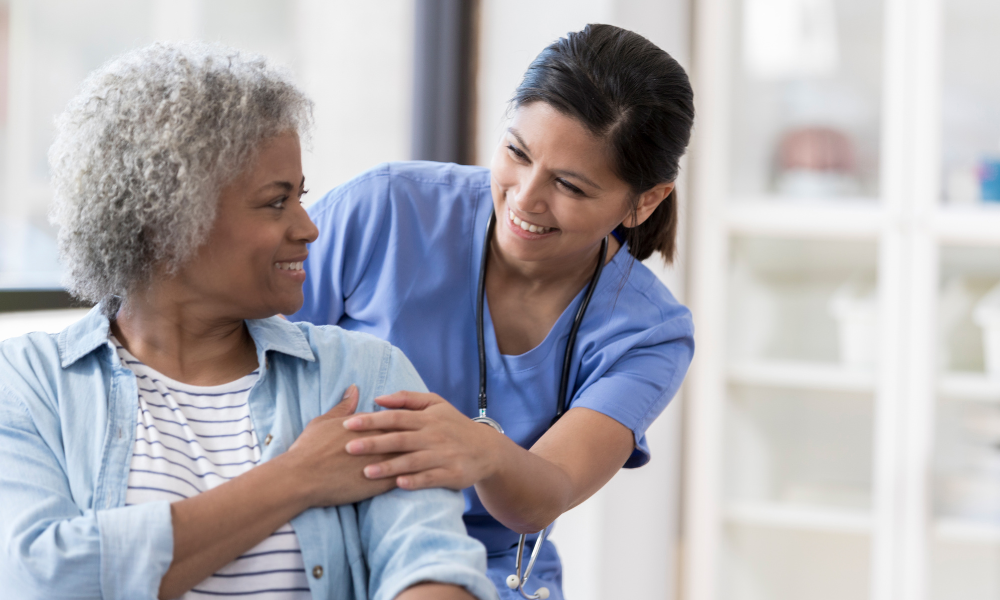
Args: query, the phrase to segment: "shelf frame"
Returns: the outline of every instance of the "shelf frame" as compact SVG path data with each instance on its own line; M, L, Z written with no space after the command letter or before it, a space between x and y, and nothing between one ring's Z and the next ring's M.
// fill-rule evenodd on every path
M699 126L693 146L692 217L691 303L699 333L699 354L690 374L684 530L687 541L683 596L687 600L717 600L721 565L720 522L771 522L807 528L824 520L776 515L774 507L731 506L721 501L723 440L722 429L727 384L872 393L875 405L872 507L865 529L871 533L871 600L929 600L929 543L935 536L953 539L1000 539L1000 534L947 521L933 521L930 497L936 396L960 395L981 401L1000 401L987 381L961 381L953 373L939 378L936 366L938 295L942 245L1000 247L1000 206L968 210L940 205L943 0L884 0L880 196L875 204L858 199L833 202L732 196L728 179L734 32L730 0L695 0L694 81L699 94ZM726 361L727 261L732 237L737 235L809 240L877 241L880 361L876 372L862 376L841 371L830 365L792 365L769 361Z

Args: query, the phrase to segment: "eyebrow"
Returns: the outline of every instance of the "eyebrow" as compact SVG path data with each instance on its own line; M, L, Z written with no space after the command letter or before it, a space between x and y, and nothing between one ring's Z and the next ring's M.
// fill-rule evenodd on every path
M599 190L604 189L590 179L579 173L569 170L560 169L552 171L560 176L571 177L579 180L586 184ZM508 127L508 132L515 137L517 141L530 156L530 151L528 146L518 132L514 127Z
M287 192L291 192L294 188L294 187L290 182L286 181L273 181L259 188L261 190L271 187L279 187ZM305 177L303 177L301 183L300 181L299 190L304 188Z

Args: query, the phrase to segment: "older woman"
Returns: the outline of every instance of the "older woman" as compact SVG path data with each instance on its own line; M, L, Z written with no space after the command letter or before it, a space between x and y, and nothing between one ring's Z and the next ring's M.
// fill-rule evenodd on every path
M318 231L303 209L299 134L308 125L311 102L262 59L207 45L156 45L125 55L94 73L58 122L58 136L51 155L61 249L72 293L99 304L86 318L57 335L33 334L0 343L0 587L11 598L165 598L242 597L258 599L351 598L493 598L482 546L464 534L461 494L440 489L410 492L365 479L360 470L374 459L348 456L344 445L359 436L341 425L355 409L373 411L373 397L397 391L426 389L406 358L387 343L336 328L289 323L274 315L295 312L302 305L303 262Z

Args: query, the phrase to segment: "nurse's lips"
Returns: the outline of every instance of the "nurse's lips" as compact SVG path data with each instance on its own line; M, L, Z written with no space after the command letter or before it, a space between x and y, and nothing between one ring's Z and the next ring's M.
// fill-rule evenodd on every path
M557 228L538 225L521 219L508 209L508 219L507 223L514 234L526 239L538 239L544 237L553 232L558 230Z

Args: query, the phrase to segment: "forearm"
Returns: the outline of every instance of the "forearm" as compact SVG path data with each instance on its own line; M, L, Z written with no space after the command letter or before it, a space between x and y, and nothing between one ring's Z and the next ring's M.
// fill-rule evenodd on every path
M500 437L497 441L494 456L494 473L475 484L475 489L484 506L491 515L507 527L519 533L534 533L545 527L573 505L575 498L573 483L568 473L559 466L540 456L519 446L507 437Z
M463 588L458 586L433 583L422 583L409 588L405 590L396 597L396 600L475 600L475 597Z
M283 467L281 455L222 485L193 497L171 505L174 542L173 562L160 584L159 597L163 599L174 598L181 595L265 539L273 532L310 506L302 487L295 479L292 470Z
M487 510L504 525L519 533L530 533L541 530L564 512L580 504L606 484L623 465L635 447L631 431L612 419L594 411L576 408L569 411L527 451L505 438L496 453L493 474L476 484L477 493Z

